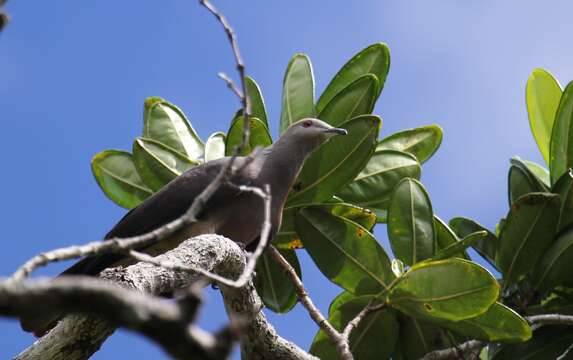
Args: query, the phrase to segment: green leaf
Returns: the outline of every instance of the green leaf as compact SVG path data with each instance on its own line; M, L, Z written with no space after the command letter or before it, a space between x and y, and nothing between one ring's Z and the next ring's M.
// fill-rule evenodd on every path
M354 222L342 217L336 216L314 208L305 208L299 212L296 218L296 229L306 249L318 267L326 277L343 288L355 294L376 294L387 288L394 277L392 272L389 258L370 232Z
M312 66L309 58L304 54L295 54L289 63L283 81L282 108L281 114L280 129L281 133L291 124L301 119L315 116L314 103L314 80Z
M548 170L544 167L532 161L526 160L522 160L533 174L544 184L546 188L550 188L551 186L550 175Z
M559 194L561 201L560 217L559 226L558 230L560 231L572 225L573 225L573 174L570 169L557 181L552 190L553 193Z
M207 140L205 146L205 153L204 157L206 162L224 157L225 155L225 149L226 137L225 133L221 132L214 132Z
M553 185L569 168L573 168L573 80L566 87L561 98L556 114L551 135L550 150L550 161L549 161L551 181Z
M424 262L416 264L403 276L390 292L388 299L391 306L411 316L422 319L443 319L453 321L457 321L481 315L495 302L499 294L499 286L495 278L484 268L473 262L455 258L445 260Z
M295 183L287 201L288 206L326 201L343 186L355 178L367 163L374 149L382 120L376 116L366 115L353 118L340 126L348 130L348 135L333 138L308 157Z
M371 312L367 315L351 333L349 340L350 349L355 359L359 360L380 359L389 359L394 350L395 345L398 338L399 326L394 312L388 309L382 309ZM345 292L338 296L332 303L329 310L329 321L337 330L342 331L349 321L356 317L360 311L368 305L373 298L372 296L368 296L354 297L350 294ZM311 346L310 353L322 359L338 359L339 356L335 346L331 343L324 331L320 330L315 337Z
M295 228L295 222L296 214L303 208L309 207L318 209L337 216L343 217L356 223L370 232L376 223L376 215L369 210L352 204L344 203L316 203L318 204L301 205L285 208L283 212L281 228L275 236L273 240L273 245L280 249L295 249L303 247Z
M543 293L551 289L557 285L573 284L573 268L571 265L573 262L573 228L561 234L543 255L536 269L532 275L532 281L534 288Z
M474 339L491 342L521 342L529 340L532 335L531 328L526 320L510 308L496 301L484 314L475 317L454 322L448 321L439 321L440 325L467 337Z
M104 193L113 201L119 205L129 209L135 207L153 193L144 183L137 171L131 154L125 151L113 150L106 150L95 155L91 163L92 171L97 182Z
M437 245L438 253L448 248L453 245L458 244L459 240L457 236L451 228L442 220L438 216L434 215L435 232L436 236ZM463 250L452 255L456 257L468 260L471 260L465 250Z
M434 255L436 247L434 220L431 203L428 195L422 184L415 179L405 178L395 187L388 210L388 223L387 230L390 243L395 256L408 265L412 265Z
M406 152L415 156L421 164L429 159L437 150L441 144L442 138L442 129L437 125L428 125L416 128L408 129L395 133L381 140L377 146L377 150L396 150Z
M360 77L369 74L373 74L378 78L379 82L378 96L383 88L390 65L390 57L388 47L382 43L376 43L364 49L357 54L349 61L345 64L328 85L322 94L316 105L317 111L321 112L334 97L343 89Z
M278 265L268 253L264 253L256 267L256 275L255 283L257 291L266 307L277 313L285 313L291 310L297 302L297 298L296 291L289 276L280 265ZM300 265L294 250L278 250L281 254L293 266L300 279L301 275Z
M435 350L449 348L457 345L448 334L448 333L437 326L433 324L427 323L405 315L399 315L400 331L395 353L391 358L395 360L418 360L424 357L424 355Z
M365 207L383 210L387 210L394 187L403 179L407 177L419 179L421 172L421 168L416 158L409 154L403 152L392 150L381 150L374 153L371 157L366 165L354 180L339 191L337 195L349 202Z
M495 258L499 241L497 236L473 220L462 217L457 217L450 220L449 224L452 229L457 235L457 236L462 238L478 231L487 231L487 237L482 240L478 240L472 247L497 270L497 266L495 262Z
M151 139L140 138L136 138L133 144L133 158L137 170L146 185L154 191L158 190L185 171L199 163L190 159L159 142Z
M508 186L509 202L510 206L518 198L529 193L536 192L548 192L549 190L545 185L542 180L538 178L520 158L515 157L511 159L511 165L508 177Z
M144 126L143 137L155 140L185 155L191 159L197 159L203 155L205 146L181 110L176 106L163 99L156 97L146 99L144 107Z
M570 327L564 326L547 326L535 331L532 338L528 341L523 343L505 345L493 356L493 360L513 360L517 359L524 360L537 360L560 359L565 360L570 359L570 355L564 358L559 357L570 349L573 342L573 333Z
M503 275L505 287L518 281L534 268L541 255L545 252L552 242L558 225L560 203L559 196L546 193L532 193L517 199L511 207L504 226L500 235L499 247L496 258L496 262Z
M247 93L250 101L251 111L251 116L257 118L263 122L268 129L268 123L266 109L264 100L259 86L253 78L246 76L245 79L245 84L247 88Z
M371 74L367 74L359 78L340 91L325 107L318 115L318 118L336 127L346 121L357 116L371 113L378 95L378 80L376 76Z
M249 143L239 155L245 156L251 153L257 146L266 147L272 144L272 139L267 128L263 122L257 118L249 118L249 124L250 130ZM236 115L227 134L225 148L225 156L231 156L234 154L235 148L241 144L243 139L244 122L244 118L240 110Z
M438 251L430 260L439 260L448 258L453 257L461 251L463 251L470 246L474 244L478 241L487 237L487 231L478 231L467 236L461 240L456 242L445 248Z
M547 71L540 68L535 68L527 81L526 90L526 101L531 131L536 141L541 153L547 164L549 164L550 142L555 116L562 93L561 87L557 80Z

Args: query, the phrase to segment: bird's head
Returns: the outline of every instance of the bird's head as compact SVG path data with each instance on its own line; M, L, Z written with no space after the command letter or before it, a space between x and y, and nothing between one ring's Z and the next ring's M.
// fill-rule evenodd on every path
M282 135L281 138L286 140L290 143L301 147L301 150L310 153L332 137L338 135L347 135L347 129L336 128L319 119L313 118L305 118L294 123L289 126Z

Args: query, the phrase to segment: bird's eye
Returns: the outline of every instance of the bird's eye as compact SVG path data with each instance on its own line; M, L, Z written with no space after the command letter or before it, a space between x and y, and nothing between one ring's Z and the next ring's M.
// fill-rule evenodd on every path
M302 124L303 127L307 128L312 126L312 121L306 120L308 121L304 121Z

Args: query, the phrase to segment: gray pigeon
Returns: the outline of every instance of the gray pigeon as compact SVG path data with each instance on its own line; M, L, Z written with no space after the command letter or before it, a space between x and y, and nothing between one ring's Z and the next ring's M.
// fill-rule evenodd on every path
M137 250L155 256L173 248L186 239L202 234L211 233L222 235L242 245L248 250L253 250L258 243L264 217L264 205L262 199L253 193L240 191L236 185L245 185L259 187L269 184L271 193L271 240L280 228L283 208L288 195L307 157L321 145L334 135L347 135L346 129L335 128L320 120L312 118L307 118L291 124L276 142L261 151L245 166L247 157L236 157L233 167L241 170L215 192L197 218L197 222L154 245ZM229 161L230 156L216 160L207 162L186 171L125 215L106 236L105 239L131 237L147 233L183 215L195 199ZM107 267L130 263L123 254L104 254L83 259L62 273L62 275L96 275ZM41 316L27 319L23 318L21 323L24 330L42 334L51 328L59 316L46 314Z

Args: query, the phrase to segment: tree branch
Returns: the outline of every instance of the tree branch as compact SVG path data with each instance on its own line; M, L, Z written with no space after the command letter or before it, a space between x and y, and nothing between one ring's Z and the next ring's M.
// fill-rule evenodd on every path
M235 61L237 70L240 78L242 91L236 86L231 78L224 73L220 72L218 76L223 79L229 88L237 95L241 102L243 111L243 136L241 144L234 149L234 154L237 155L247 147L245 146L249 143L250 133L250 127L249 120L251 113L251 106L246 83L246 77L245 66L240 53L236 36L231 26L223 14L216 9L214 5L207 0L199 0L199 3L215 16L215 17L222 26L230 43Z
M101 277L133 290L124 289L92 279L85 281L98 281L95 289L85 289L87 282L80 281L78 286L82 289L79 294L64 291L66 285L76 283L80 278L54 280L52 289L61 290L48 293L49 285L32 281L15 282L9 279L1 284L11 289L20 289L21 299L25 298L27 293L36 291L37 297L32 296L28 302L22 302L22 309L7 308L3 299L4 293L0 292L0 313L14 316L30 311L38 310L38 303L43 303L42 310L88 311L104 315L75 315L66 317L51 331L19 355L16 359L33 359L35 355L43 359L61 359L72 360L89 358L113 332L118 325L141 333L160 343L171 354L182 353L188 349L169 349L160 336L171 333L154 332L148 329L163 329L161 319L168 319L169 328L180 330L179 339L191 339L221 353L225 348L223 338L229 340L229 329L216 336L205 334L194 326L185 334L185 327L181 327L182 321L192 321L194 312L192 299L183 307L179 304L171 304L167 307L162 307L165 302L144 293L156 295L171 293L177 290L186 288L196 281L200 276L186 272L174 271L146 263L139 263L125 268L119 267L103 271ZM243 288L237 288L221 285L222 294L232 323L238 323L244 352L249 358L296 359L314 359L295 345L279 337L261 311L262 304L250 280ZM215 235L203 235L184 242L177 248L159 256L158 261L205 269L227 278L234 278L245 270L246 262L243 251L231 240ZM117 296L106 294L107 298L100 303L100 292L110 287L119 292ZM47 298L39 298L42 288ZM125 313L120 312L120 306L115 304L122 304ZM49 297L60 299L48 301ZM144 327L142 320L148 321ZM174 335L165 336L174 339ZM154 314L150 319L145 317Z
M288 262L273 246L270 246L268 251L273 258L287 273L291 279L297 293L298 298L302 304L307 310L310 316L314 321L327 335L331 341L336 347L340 355L342 360L352 360L353 356L350 350L348 340L337 330L333 327L314 304L303 284L293 267Z

